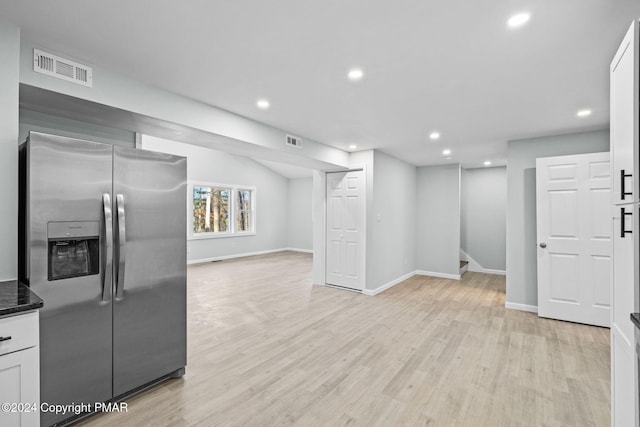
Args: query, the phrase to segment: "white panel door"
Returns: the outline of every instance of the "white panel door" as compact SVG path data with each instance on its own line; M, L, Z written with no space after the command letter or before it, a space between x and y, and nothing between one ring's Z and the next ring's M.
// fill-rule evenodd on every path
M609 152L536 159L537 192L538 289L538 316L608 327L611 322L612 230L610 210L611 192L610 159Z
M362 170L345 172L327 173L327 190L326 194L327 210L326 273L325 283L361 291L364 287L362 266L364 254L364 249L362 236L364 232L364 217L365 185L364 174Z

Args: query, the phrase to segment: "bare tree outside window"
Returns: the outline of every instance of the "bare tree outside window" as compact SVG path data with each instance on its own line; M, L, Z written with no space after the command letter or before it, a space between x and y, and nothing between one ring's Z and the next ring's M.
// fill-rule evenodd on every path
M238 232L245 231L251 231L251 191L249 190L237 189L238 201L237 228Z
M207 187L193 186L193 204L194 208L193 217L193 229L194 233L224 232L229 232L229 197L230 189L224 188Z

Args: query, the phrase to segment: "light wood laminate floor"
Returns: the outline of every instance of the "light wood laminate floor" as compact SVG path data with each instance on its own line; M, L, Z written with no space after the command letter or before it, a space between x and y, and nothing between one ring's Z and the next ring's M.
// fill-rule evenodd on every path
M311 255L287 252L275 254L190 266L188 272L188 365L184 378L169 381L129 399L129 413L96 415L81 423L88 426L260 426L283 425L314 426L420 426L607 426L610 422L610 362L608 329L538 318L535 314L505 309L505 279L501 276L468 272L458 281L417 275L374 297L328 287L311 285Z

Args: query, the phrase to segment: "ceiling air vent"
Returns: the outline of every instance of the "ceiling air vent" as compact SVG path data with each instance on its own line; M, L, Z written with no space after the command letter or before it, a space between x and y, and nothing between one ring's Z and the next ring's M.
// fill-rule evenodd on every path
M286 143L289 147L290 146L298 148L301 148L301 138L299 137L294 136L290 135L286 135Z
M34 71L54 77L86 86L92 88L92 68L39 50L34 48Z

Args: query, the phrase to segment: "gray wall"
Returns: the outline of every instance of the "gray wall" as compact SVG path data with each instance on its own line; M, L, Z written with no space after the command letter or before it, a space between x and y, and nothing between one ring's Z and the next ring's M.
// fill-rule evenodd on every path
M0 151L0 188L3 199L0 208L0 279L15 279L17 275L17 148L19 141L19 84L25 84L137 113L231 138L224 141L230 145L243 140L258 147L272 149L278 153L288 153L285 143L285 131L251 120L197 101L164 91L153 86L129 78L46 46L47 41L29 41L20 37L20 28L5 22L0 17L0 50L2 57L0 64ZM34 47L93 66L94 80L93 89L34 72L32 66ZM295 149L296 156L337 165L347 166L349 157L348 153L304 138L303 148ZM286 235L286 229L279 231Z
M535 172L536 158L609 151L609 130L596 131L513 141L508 142L507 180L508 184L507 195L507 255L506 264L507 268L506 299L507 303L537 306L536 195L536 177Z
M313 195L313 182L312 178L303 178L299 179L289 179L288 184L287 235L287 248L298 249L308 251L312 251L313 247L312 197Z
M257 197L256 212L256 235L192 239L187 242L187 260L192 261L265 251L283 249L287 247L287 206L288 180L284 177L251 159L214 150L143 135L141 148L184 156L188 158L187 174L190 181L251 186L256 188Z
M462 169L461 178L461 249L474 259L484 269L505 271L506 267L506 210L507 180L506 167L491 167L493 168Z
M378 151L374 151L373 198L371 208L367 213L367 272L366 289L373 290L416 270L415 262L416 180L416 170L414 166Z
M460 168L458 164L438 166L422 167L417 169L417 183L416 270L455 275L459 275L460 225Z
M416 170L414 166L375 150L350 153L350 168L355 169L364 168L366 184L366 230L365 291L373 291L415 270ZM313 226L314 234L314 259L313 284L325 284L324 260L325 256L325 214L326 206L325 202L326 180L323 172L316 171L313 178L314 192L313 210L314 218Z
M0 20L0 50L1 54L0 69L0 192L2 199L0 206L0 280L17 279L17 245L18 211L17 204L18 182L18 108L19 98L18 87L20 50L20 31L17 27Z
M142 139L143 148L159 151L172 152L190 157L189 164L190 179L208 182L215 182L231 184L242 184L265 188L277 195L276 200L282 197L283 190L286 195L287 205L275 218L267 218L266 226L270 230L277 230L282 224L286 214L286 239L271 232L265 234L273 240L268 242L250 236L234 237L207 240L209 244L199 241L190 241L188 245L188 259L192 260L288 247L312 251L312 212L311 208L313 185L311 178L286 180L286 188L282 188L283 177L249 159L199 147L190 147L145 135ZM19 141L25 141L29 131L36 131L106 143L133 147L135 143L135 134L128 131L97 125L27 110L20 109L19 124ZM266 214L271 213L274 209L268 205L273 198L258 191L258 197L267 201ZM268 177L265 181L258 174L263 174ZM263 220L261 211L259 218Z

